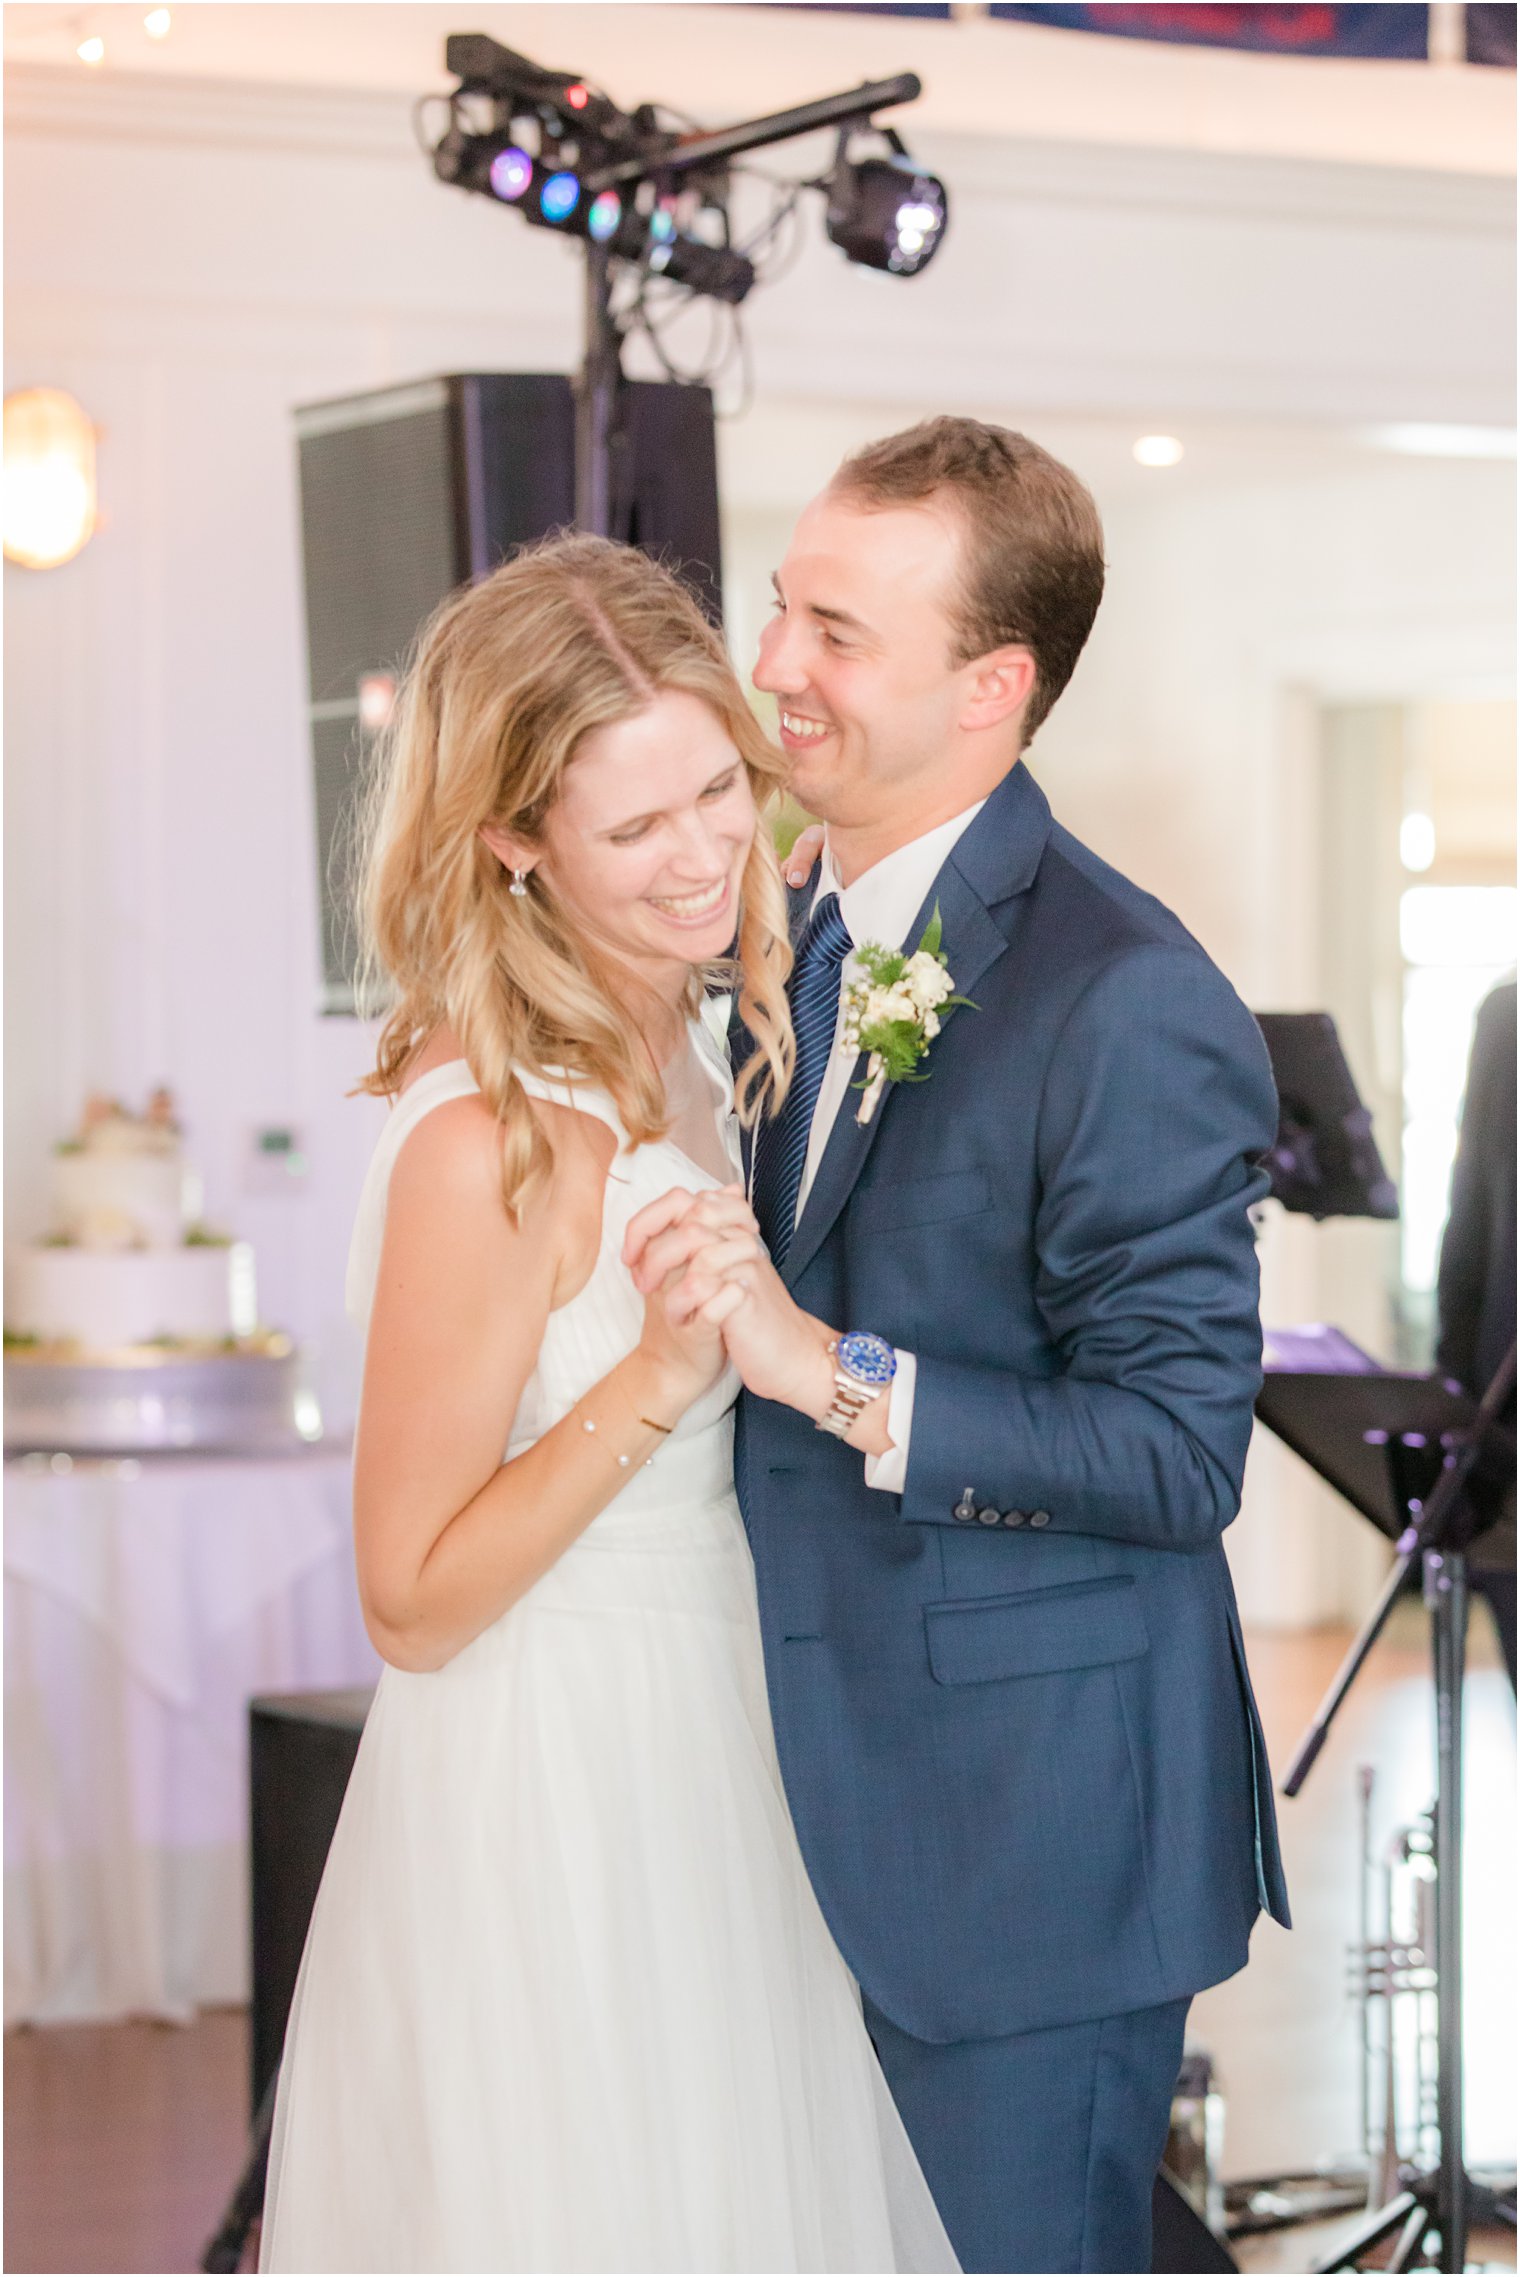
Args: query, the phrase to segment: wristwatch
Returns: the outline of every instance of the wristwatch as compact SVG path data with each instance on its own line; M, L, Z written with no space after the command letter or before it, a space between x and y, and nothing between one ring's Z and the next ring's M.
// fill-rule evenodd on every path
M897 1372L897 1355L890 1343L871 1332L851 1331L832 1342L828 1348L835 1365L835 1390L830 1406L815 1427L844 1440L860 1414L885 1392Z

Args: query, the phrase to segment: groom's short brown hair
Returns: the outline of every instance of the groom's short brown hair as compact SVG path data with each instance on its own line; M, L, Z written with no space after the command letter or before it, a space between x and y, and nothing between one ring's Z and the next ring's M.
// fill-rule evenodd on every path
M966 525L962 572L953 606L956 663L966 663L1005 645L1026 645L1035 660L1036 680L1022 727L1026 746L1067 684L1094 621L1104 584L1103 531L1095 502L1075 473L1022 434L968 418L944 416L868 445L844 461L829 488L867 508L912 505L948 496Z

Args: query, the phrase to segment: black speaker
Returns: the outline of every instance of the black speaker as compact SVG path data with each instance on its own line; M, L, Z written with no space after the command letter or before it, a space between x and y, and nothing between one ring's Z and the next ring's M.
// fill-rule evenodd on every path
M573 523L574 510L574 408L571 381L555 373L451 375L300 408L297 414L317 847L322 917L322 1010L352 1013L357 944L354 934L351 818L371 738L384 723L396 679L417 630L438 603L458 585L483 576L524 543ZM634 381L623 388L613 462L614 534L681 569L714 622L721 619L720 539L712 400L706 388Z
M251 2110L257 2113L281 2058L289 2010L313 1907L372 1695L370 1688L263 1696L250 1701L251 2046Z
M614 436L613 533L680 572L715 625L722 622L721 545L714 415L710 390L694 385L640 382L627 384L622 391L619 433Z

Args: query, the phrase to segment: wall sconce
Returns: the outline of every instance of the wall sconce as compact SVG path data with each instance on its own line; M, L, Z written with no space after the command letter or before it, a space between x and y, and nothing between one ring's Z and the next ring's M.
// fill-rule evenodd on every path
M52 568L78 555L96 529L96 430L82 407L63 390L38 386L5 396L3 408L3 492L0 497L4 557L29 568Z

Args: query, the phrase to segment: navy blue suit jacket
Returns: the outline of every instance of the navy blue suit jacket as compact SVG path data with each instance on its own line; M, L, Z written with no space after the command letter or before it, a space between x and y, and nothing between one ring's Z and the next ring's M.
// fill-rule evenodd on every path
M1276 1134L1275 1092L1259 1030L1224 978L1176 919L1070 837L1021 762L990 798L943 866L910 941L938 902L955 987L979 1007L955 1011L930 1049L927 1082L892 1087L864 1129L851 1092L836 1121L784 1267L797 1302L837 1328L873 1329L919 1357L905 1493L868 1489L861 1458L790 1409L745 1395L739 1412L737 1481L756 1566L774 1722L789 1801L811 1878L842 1953L873 2003L911 2035L942 2043L1032 2030L1169 2001L1237 1971L1260 1906L1287 1920L1267 1765L1220 1535L1236 1513L1260 1370L1257 1265L1248 1208L1267 1188L1257 1161Z

